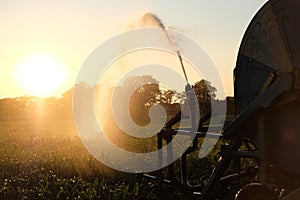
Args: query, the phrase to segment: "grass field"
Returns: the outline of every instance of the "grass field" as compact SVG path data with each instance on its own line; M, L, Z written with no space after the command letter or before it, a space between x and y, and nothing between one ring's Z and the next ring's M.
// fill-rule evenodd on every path
M155 182L144 178L139 178L134 174L130 174L118 172L105 166L95 159L88 153L78 137L72 120L58 120L30 121L0 122L0 199L159 199L157 186ZM212 167L217 161L218 157L216 150L215 152L204 159L200 162L196 158L189 159L191 170L195 173L190 177L196 182L200 182L211 173ZM172 187L167 185L163 185L160 199L194 199L192 193L187 191L180 187ZM178 173L179 165L175 162L175 168ZM151 149L156 146L149 143ZM138 145L132 145L135 149ZM235 191L236 187L230 190ZM225 190L229 191L226 187Z

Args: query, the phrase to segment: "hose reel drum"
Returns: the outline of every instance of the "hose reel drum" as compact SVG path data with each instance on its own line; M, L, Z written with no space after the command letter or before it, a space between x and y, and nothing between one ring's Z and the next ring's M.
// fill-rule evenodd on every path
M263 122L265 131L263 136L259 133L257 125L254 121L257 120L257 116L252 117L253 123L249 123L247 127L248 134L255 144L259 145L260 138L264 137L266 160L270 163L274 164L284 171L293 174L300 175L300 159L299 155L300 151L300 92L298 91L300 88L300 1L294 0L269 0L260 10L255 16L249 26L243 38L239 51L236 67L234 70L234 95L238 113L242 113L250 105L257 100L257 98L271 87L282 74L289 74L292 78L292 84L288 90L283 92L273 99L271 104L264 109L264 113L265 117ZM283 80L281 84L286 84Z

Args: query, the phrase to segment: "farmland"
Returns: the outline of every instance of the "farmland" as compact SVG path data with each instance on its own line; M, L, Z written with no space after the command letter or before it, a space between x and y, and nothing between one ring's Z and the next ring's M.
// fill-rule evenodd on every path
M1 145L0 150L0 199L144 199L157 199L156 187L154 183L146 181L138 182L135 175L117 172L103 165L97 161L87 152L77 136L72 120L58 121L50 121L27 121L5 122L0 122L0 141ZM174 192L169 192L170 198L175 195Z
M0 199L158 199L158 188L154 181L149 181L148 179L140 178L133 174L129 174L118 172L105 166L91 156L86 150L78 137L72 120L43 120L39 121L29 121L1 122L0 125L0 189ZM199 181L202 176L207 177L211 171L211 168L217 160L217 156L213 155L206 158L200 162L195 158L190 160L193 173L191 178ZM193 199L192 193L187 191L180 187L172 187L167 185L163 185L162 199ZM174 164L178 167L178 163Z

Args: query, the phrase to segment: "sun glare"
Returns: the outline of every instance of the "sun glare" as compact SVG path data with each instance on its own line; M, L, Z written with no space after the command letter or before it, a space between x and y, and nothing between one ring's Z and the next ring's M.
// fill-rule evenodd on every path
M25 89L28 95L43 97L52 96L57 96L56 92L61 87L63 82L65 78L65 69L63 65L59 61L53 57L48 55L41 54L39 55L34 55L23 60L17 67L17 73L16 71L17 80L23 89Z

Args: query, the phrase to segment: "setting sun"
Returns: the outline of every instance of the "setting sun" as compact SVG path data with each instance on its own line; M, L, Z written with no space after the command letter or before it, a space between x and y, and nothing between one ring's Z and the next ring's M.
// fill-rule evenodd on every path
M17 67L16 76L17 80L22 88L25 89L28 94L41 97L47 97L45 96L55 95L56 90L57 90L61 87L66 75L65 74L65 68L58 60L51 56L43 54L37 54L39 55L34 55L27 58L20 63Z

